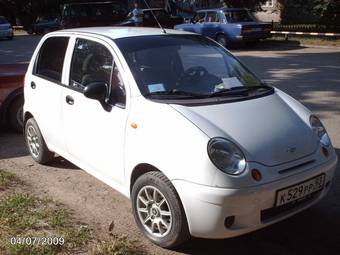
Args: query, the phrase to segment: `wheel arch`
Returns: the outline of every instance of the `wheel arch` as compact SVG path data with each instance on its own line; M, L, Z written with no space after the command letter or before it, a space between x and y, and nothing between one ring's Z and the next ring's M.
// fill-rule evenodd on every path
M161 172L158 168L150 164L146 163L141 163L137 165L136 165L132 171L130 177L130 182L129 191L131 195L131 192L134 184L139 177L148 172L154 171ZM162 173L164 174L163 171Z
M217 40L217 37L221 35L226 36L224 37L228 40L229 39L228 35L224 32L223 31L220 31L216 32L214 36L214 40Z
M27 110L24 114L24 125L25 125L28 119L33 118L35 117L28 111Z
M6 122L8 119L9 110L11 106L12 103L17 99L22 96L24 96L24 92L22 87L16 89L9 94L4 101L1 106L0 118L1 124L6 123Z

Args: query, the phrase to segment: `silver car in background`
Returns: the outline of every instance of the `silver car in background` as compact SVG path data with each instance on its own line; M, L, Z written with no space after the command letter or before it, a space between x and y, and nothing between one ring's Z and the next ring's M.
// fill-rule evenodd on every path
M0 17L0 39L7 39L5 38L12 40L14 36L13 28L11 24L7 21L5 17L1 16Z

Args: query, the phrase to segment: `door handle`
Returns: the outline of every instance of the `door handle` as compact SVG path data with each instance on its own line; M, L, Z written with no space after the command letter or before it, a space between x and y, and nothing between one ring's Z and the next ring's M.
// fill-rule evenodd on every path
M34 89L36 88L36 86L35 82L31 82L31 88Z
M72 97L68 95L67 97L66 95L66 102L70 105L74 105L74 101L73 97Z

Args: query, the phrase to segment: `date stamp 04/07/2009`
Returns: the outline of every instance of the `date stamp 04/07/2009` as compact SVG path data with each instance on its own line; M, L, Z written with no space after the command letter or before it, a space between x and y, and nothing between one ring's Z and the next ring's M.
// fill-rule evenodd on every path
M64 237L51 236L49 237L11 237L10 240L11 245L25 245L32 246L36 245L47 246L53 246L51 245L57 246L61 246L65 244L65 240Z

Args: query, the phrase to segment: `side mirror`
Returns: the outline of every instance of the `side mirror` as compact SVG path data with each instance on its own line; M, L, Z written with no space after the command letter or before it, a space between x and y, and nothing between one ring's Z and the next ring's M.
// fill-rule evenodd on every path
M91 82L93 83L89 83L84 89L84 96L91 99L97 100L102 103L106 102L105 101L106 95L107 97L108 86L106 83L102 82Z

